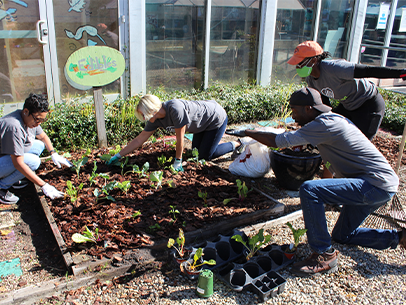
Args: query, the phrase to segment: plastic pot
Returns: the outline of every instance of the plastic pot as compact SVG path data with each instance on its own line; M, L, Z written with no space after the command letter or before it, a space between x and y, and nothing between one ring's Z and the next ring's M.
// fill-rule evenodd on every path
M307 180L312 180L314 176L319 169L322 160L320 154L315 154L307 156L297 156L287 155L277 151L271 151L270 153L271 167L274 173L276 178L281 186L289 190L299 190L300 186Z

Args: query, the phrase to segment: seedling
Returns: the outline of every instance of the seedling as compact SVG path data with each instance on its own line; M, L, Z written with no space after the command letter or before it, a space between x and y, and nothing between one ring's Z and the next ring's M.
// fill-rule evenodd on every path
M207 192L204 192L204 193L200 191L198 191L198 196L203 199L205 207L206 205L207 207Z
M100 195L103 194L107 195L106 196L105 198L114 202L115 202L115 198L109 195L109 191L113 190L118 184L118 183L116 180L105 185L101 190L101 192L97 187L93 192L93 193L96 198L96 203L100 199Z
M71 202L74 203L78 198L78 191L83 189L84 184L82 183L76 188L74 187L72 182L71 181L67 181L66 183L67 187L66 193L70 198Z
M305 234L307 231L307 229L294 229L290 222L287 222L286 224L290 229L292 231L294 242L293 244L290 244L289 249L292 252L296 251L298 244L299 246L301 236Z
M188 161L192 161L196 163L196 164L199 163L204 165L206 163L204 159L199 160L199 153L197 148L193 148L192 151L192 155L193 157L186 160Z
M141 215L141 212L139 211L137 211L131 215L131 218L135 218Z
M149 178L151 182L156 182L156 185L152 183L152 185L151 186L157 189L161 187L162 187L163 173L162 171L155 171L150 174Z
M193 257L193 262L191 263L190 261L186 261L187 267L190 271L194 271L198 268L205 264L212 265L216 265L216 261L213 259L208 260L210 261L202 260L201 259L204 254L203 255L203 250L202 248L198 248L195 253ZM183 273L183 267L181 264L181 270ZM200 261L200 263L197 262Z
M175 245L175 240L171 238L169 238L167 245L168 249L169 248L173 247L177 252L182 259L185 253L184 247L185 243L185 238L183 230L180 227L179 230L179 235L177 239L176 237L177 248Z
M154 232L160 230L161 228L159 224L158 223L154 223L156 224L149 226L149 228L148 228L150 232Z
M78 177L79 175L79 173L82 166L88 162L88 158L87 157L83 157L83 158L76 161L72 160L71 163L72 161L73 166L72 170L76 171Z
M125 192L126 195L129 189L130 189L131 185L130 181L124 181L122 182L117 182L116 188L117 186L121 191Z
M122 175L124 175L124 169L128 162L128 157L126 157L123 162L120 162L121 174Z
M232 239L243 244L246 248L248 250L248 254L246 257L247 261L248 260L255 255L254 254L263 246L269 243L271 239L271 235L268 235L264 236L263 233L264 229L260 229L257 234L252 236L253 237L248 237L248 243L246 243L241 235L236 235L232 236Z
M170 214L172 214L172 220L175 221L176 221L177 217L176 219L176 214L180 214L180 213L176 208L176 206L174 206L170 205L171 210L170 208L169 213Z
M241 180L237 179L236 181L237 183L239 198L240 201L244 201L244 199L248 196L246 195L254 189L252 187L249 191L248 188L245 184L245 182L241 183Z
M77 243L80 243L91 242L95 243L101 239L99 239L98 228L96 228L94 234L86 225L85 230L82 234L78 233L74 233L72 236L72 240Z
M158 166L161 168L166 168L165 165L167 163L172 161L172 157L171 156L168 160L166 157L167 156L161 155L162 156L158 157Z
M135 173L139 175L139 177L143 177L146 176L146 173L149 169L149 164L147 161L143 166L141 170L140 170L138 165L134 164L132 165L127 165L133 169L130 171L125 172L124 175L131 172L131 173Z
M94 161L94 165L91 176L89 178L90 186L92 186L92 183L93 185L95 179L98 175L96 174L97 168L96 161Z

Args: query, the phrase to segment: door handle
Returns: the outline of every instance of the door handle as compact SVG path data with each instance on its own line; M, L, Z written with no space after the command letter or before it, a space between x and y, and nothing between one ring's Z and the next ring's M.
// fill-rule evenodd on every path
M48 42L48 29L46 26L46 21L42 20L38 20L36 24L37 36L37 40L42 44L47 44ZM41 26L43 23L45 26L43 29Z

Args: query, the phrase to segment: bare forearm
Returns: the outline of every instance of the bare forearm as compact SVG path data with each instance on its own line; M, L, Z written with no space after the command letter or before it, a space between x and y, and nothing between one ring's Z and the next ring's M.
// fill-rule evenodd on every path
M259 142L269 147L273 147L276 148L277 146L275 142L275 139L277 134L269 132L254 130L245 130L245 134L250 137Z

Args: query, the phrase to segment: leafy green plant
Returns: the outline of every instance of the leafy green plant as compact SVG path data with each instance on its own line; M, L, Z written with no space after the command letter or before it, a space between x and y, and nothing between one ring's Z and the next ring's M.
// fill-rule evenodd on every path
M216 261L213 259L208 260L210 261L202 260L201 261L203 254L203 250L202 248L198 248L195 253L193 257L193 261L192 262L188 261L186 261L187 268L191 271L196 271L196 269L204 265L205 264L212 265L216 265ZM183 265L181 265L181 269L183 273Z
M84 184L82 182L76 189L75 187L71 181L67 181L66 183L67 187L66 194L69 196L72 203L76 202L76 201L78 198L78 191L83 189Z
M185 246L185 238L183 230L180 227L179 230L179 235L176 239L176 244L178 245L176 248L175 244L175 240L171 238L169 238L167 245L168 249L169 248L173 247L177 252L181 258L183 258L185 253L184 244Z
M127 194L128 190L130 189L131 185L130 181L125 181L121 182L117 182L116 187L117 187L126 194Z
M79 176L79 173L81 169L81 167L85 165L88 161L88 157L84 157L76 161L74 160L71 161L72 165L73 163L72 170L76 171L77 176Z
M94 233L86 226L84 231L82 234L78 233L74 233L72 236L72 240L76 243L81 243L90 242L95 243L100 240L98 232L99 231L98 228L96 228Z
M248 251L246 258L248 260L253 257L256 252L264 245L268 244L269 243L271 239L271 235L264 235L263 233L264 229L260 229L256 234L250 237L248 237L248 242L245 242L242 236L240 235L236 235L232 236L232 239L243 244L246 248Z
M167 163L172 161L172 157L171 157L167 159L166 156L162 155L159 157L158 158L158 166L161 168L166 168L165 165Z
M242 180L237 179L236 181L238 190L239 198L240 201L244 201L244 199L248 196L246 195L254 189L252 187L249 191L248 188L245 184L245 180L242 184L241 181Z
M169 215L170 213L172 216L172 220L175 221L176 221L177 217L176 219L176 214L180 214L179 210L176 209L176 206L174 206L170 205Z
M207 207L207 194L208 196L207 192L204 192L198 191L198 196L203 199L205 207L206 205Z
M127 164L129 159L128 158L127 156L124 160L125 161L120 162L121 174L122 175L124 175L124 169Z
M290 245L289 250L292 252L296 251L298 244L299 246L301 236L303 236L307 231L307 229L295 229L290 222L287 222L286 224L290 229L293 235L294 243Z
M132 167L132 170L125 172L124 175L126 175L128 173L135 173L139 175L139 177L144 177L148 171L149 169L149 164L147 161L140 170L138 165L134 164L133 165L129 165L127 166Z
M92 186L92 184L93 184L96 177L98 176L96 172L97 170L97 166L96 161L94 161L94 165L91 175L89 177L90 186Z
M116 181L112 181L105 185L104 185L102 189L100 191L97 187L93 192L93 193L96 198L96 203L100 199L100 195L104 194L106 199L110 200L114 202L115 200L115 198L109 195L109 192L115 188L118 184L118 182Z
M151 186L157 189L161 187L162 187L163 173L162 171L153 171L149 176L150 181L152 182L156 182L156 184L152 184Z
M141 215L141 212L139 211L137 211L131 215L131 218L135 218Z
M187 159L187 161L191 161L197 163L195 164L199 163L204 165L206 163L204 159L199 160L199 153L197 148L193 148L192 151L192 155L193 157Z
M157 231L161 229L160 225L158 223L154 223L156 224L149 226L148 230L149 232L153 232Z

